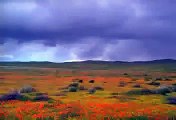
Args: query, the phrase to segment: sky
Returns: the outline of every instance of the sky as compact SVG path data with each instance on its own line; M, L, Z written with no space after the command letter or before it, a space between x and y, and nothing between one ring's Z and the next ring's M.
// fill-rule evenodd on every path
M0 61L40 61L63 62L71 61L94 60L130 61L145 61L157 59L176 59L176 6L175 8L176 1L170 0L0 0Z

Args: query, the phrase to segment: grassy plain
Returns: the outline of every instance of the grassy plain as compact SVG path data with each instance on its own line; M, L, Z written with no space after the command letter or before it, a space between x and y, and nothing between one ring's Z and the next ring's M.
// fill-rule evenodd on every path
M86 62L88 63L67 63L61 64L41 63L25 64L27 63L9 64L0 63L0 120L149 120L176 120L176 63L117 63L119 64L112 63ZM35 91L20 93L20 89L25 88L27 85L35 89ZM5 96L18 93L22 98L15 97L11 98L2 98ZM73 88L72 83L79 85ZM36 99L38 96L47 98ZM90 91L90 89L96 90L92 93ZM90 84L90 80L94 80L94 82Z

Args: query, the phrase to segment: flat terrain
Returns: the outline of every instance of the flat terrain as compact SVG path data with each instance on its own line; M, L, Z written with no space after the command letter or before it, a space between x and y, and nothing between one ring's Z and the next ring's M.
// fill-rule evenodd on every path
M86 61L88 62L68 63L59 64L53 63L46 63L48 62L40 63L0 63L0 120L14 120L18 119L27 120L81 120L117 120L121 119L144 120L150 119L165 120L169 119L174 120L176 119L176 62L172 61L159 61L144 63L122 63L100 62Z

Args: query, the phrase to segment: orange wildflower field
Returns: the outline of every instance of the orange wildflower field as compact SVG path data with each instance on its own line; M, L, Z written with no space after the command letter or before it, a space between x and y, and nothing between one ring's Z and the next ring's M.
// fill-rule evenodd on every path
M104 69L100 67L96 69L91 68L85 69L82 65L78 68L64 67L60 68L38 67L4 67L0 66L0 120L176 120L176 75L175 71L166 71L139 66L126 68L108 68Z

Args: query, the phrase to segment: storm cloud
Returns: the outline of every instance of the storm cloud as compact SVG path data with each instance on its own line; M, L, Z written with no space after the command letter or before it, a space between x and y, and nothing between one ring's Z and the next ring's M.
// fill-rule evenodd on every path
M176 33L175 35L176 27L176 10L175 6L176 2L169 0L162 1L158 0L143 0L145 1L137 0L91 0L87 1L83 0L67 0L69 1L61 0L0 0L0 60L21 61L50 61L59 62L66 61L94 59L103 60L122 60L127 61L146 60L170 58L176 59L176 49L173 44L176 44ZM40 59L42 55L43 59Z

